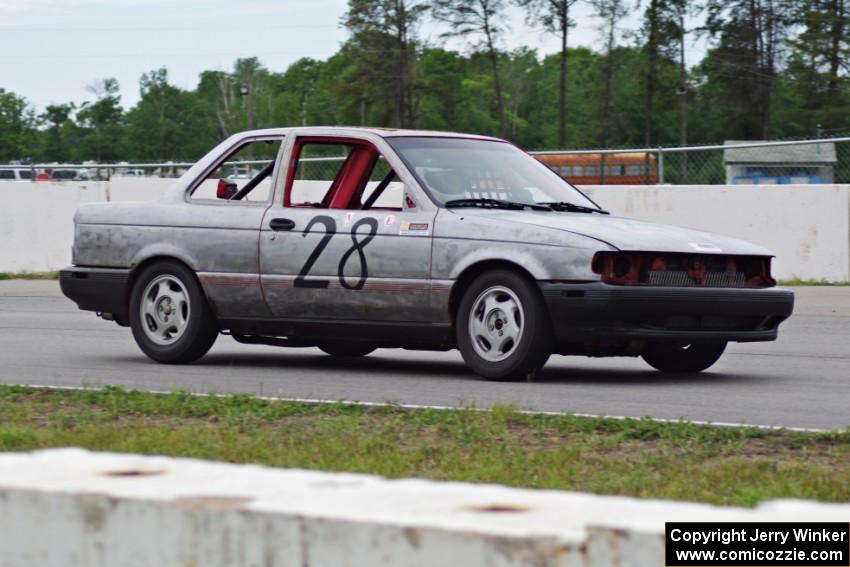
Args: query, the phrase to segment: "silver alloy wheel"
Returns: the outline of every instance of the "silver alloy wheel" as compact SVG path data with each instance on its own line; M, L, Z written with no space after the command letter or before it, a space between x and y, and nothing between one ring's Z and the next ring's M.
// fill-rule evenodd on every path
M469 316L468 328L474 350L480 357L489 362L499 362L509 357L515 350L521 339L524 326L524 309L519 299L513 291L503 286L493 286L483 291L475 300Z
M185 331L188 321L190 310L189 297L183 283L175 276L169 274L165 274L157 277L147 285L141 297L140 312L142 327L146 335L150 340L159 345L169 345L179 340Z

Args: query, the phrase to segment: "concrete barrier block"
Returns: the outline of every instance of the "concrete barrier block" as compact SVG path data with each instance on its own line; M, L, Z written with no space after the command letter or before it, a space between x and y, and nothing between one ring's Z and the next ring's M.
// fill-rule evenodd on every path
M145 566L409 566L460 565L467 567L637 567L663 565L664 521L785 520L847 520L850 505L828 505L798 501L776 501L755 509L726 508L697 504L457 483L440 483L414 479L388 480L373 476L279 469L191 460L87 452L76 448L0 455L0 566L88 567Z
M776 254L773 270L775 276L782 279L805 279L839 281L850 281L850 185L727 186L723 185L701 185L697 186L587 186L581 188L593 199L615 214L647 221L683 226L735 237L764 246Z

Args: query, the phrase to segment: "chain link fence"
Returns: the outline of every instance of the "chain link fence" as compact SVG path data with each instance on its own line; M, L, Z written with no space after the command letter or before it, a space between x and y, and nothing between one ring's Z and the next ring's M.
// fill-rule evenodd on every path
M12 164L0 165L0 181L69 181L108 180L114 177L130 178L178 178L195 164L190 162L162 162L164 163L78 164ZM319 179L334 178L344 159L339 156L300 159L300 173L306 179ZM273 160L240 160L226 162L220 165L211 175L229 178L253 177Z
M820 139L762 142L728 141L722 145L660 148L567 150L530 152L554 171L576 185L633 185L660 184L683 185L750 185L850 183L850 137Z
M554 171L575 185L752 185L850 183L850 137L770 142L750 142L728 141L724 145L656 148L537 151L529 152ZM93 180L117 177L180 177L193 163L77 164L52 164L0 165L0 181L5 180ZM299 165L302 179L333 179L341 166L342 156L304 158ZM222 175L243 176L263 168L270 160L227 162L221 169Z

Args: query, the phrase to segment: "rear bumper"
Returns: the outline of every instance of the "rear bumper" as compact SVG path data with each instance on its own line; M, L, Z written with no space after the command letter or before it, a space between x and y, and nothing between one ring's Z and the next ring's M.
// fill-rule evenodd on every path
M776 340L779 324L790 316L793 310L794 296L792 291L778 288L758 289L618 286L601 283L575 284L540 282L540 287L550 312L557 342L563 343L602 339L624 340L635 339L647 340L728 341L747 342Z
M61 270L59 275L60 285L63 294L77 304L80 309L85 310L111 314L118 317L125 317L128 297L127 286L129 279L130 269L123 269L84 267L73 266Z

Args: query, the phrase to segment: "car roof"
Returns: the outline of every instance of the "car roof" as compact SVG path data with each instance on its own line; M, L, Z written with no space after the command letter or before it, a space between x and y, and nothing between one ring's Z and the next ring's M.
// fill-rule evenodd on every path
M482 135L441 131L386 128L377 127L337 126L306 126L300 127L273 128L244 132L240 134L263 135L347 135L369 134L385 138L400 137L434 137L475 139L505 142L501 139Z

